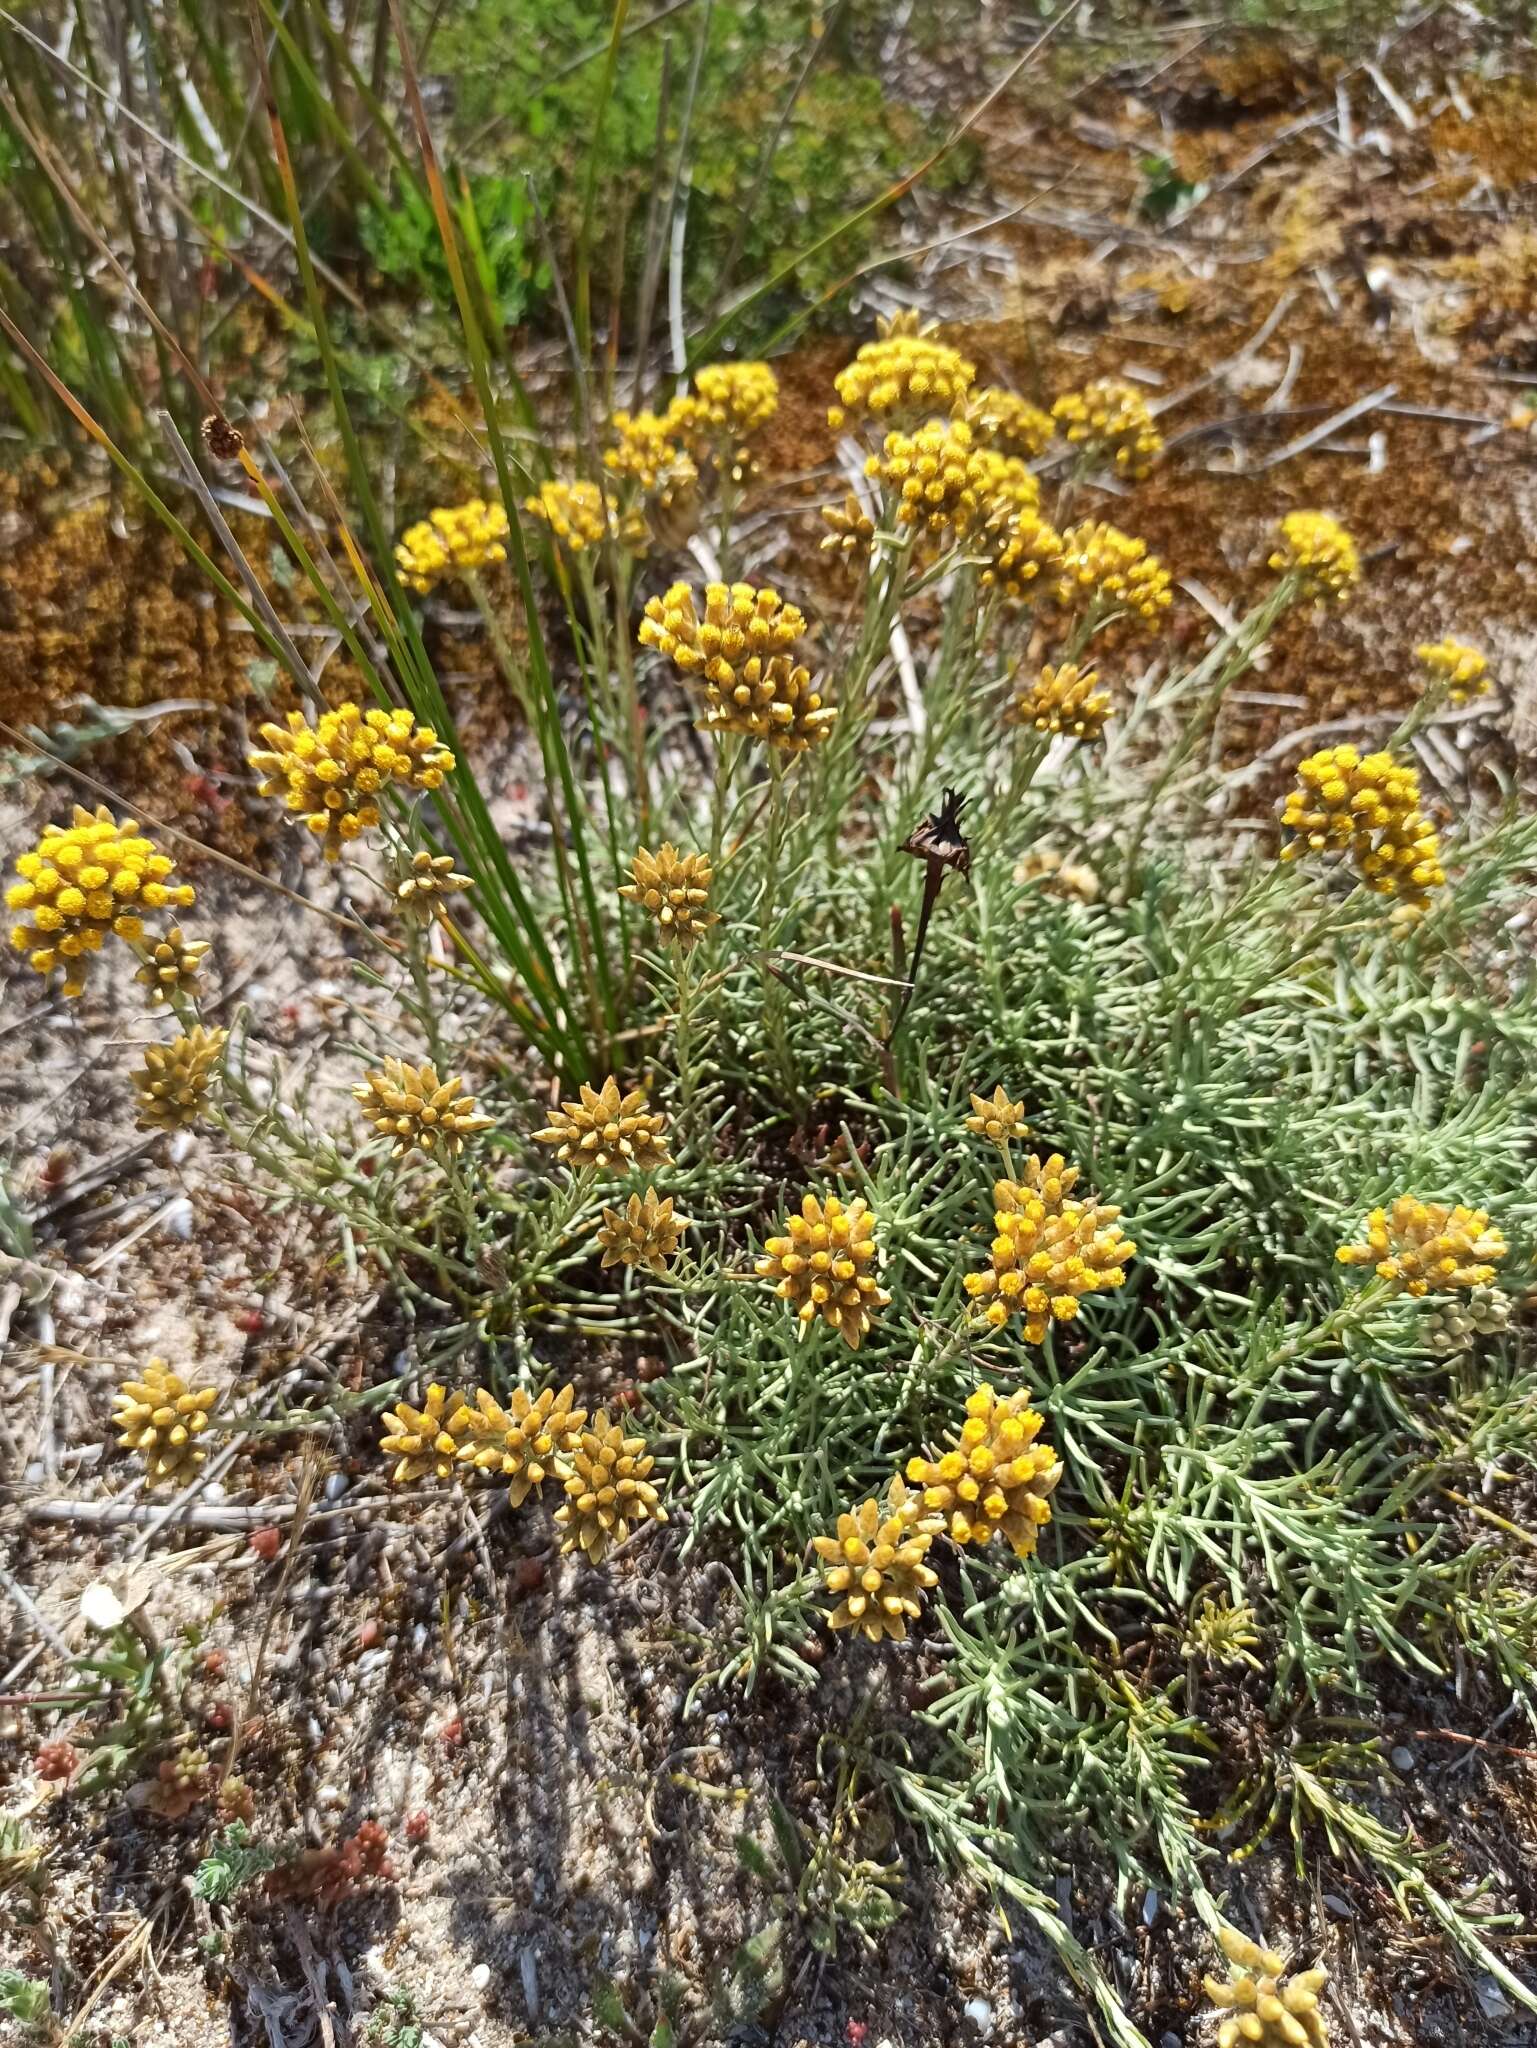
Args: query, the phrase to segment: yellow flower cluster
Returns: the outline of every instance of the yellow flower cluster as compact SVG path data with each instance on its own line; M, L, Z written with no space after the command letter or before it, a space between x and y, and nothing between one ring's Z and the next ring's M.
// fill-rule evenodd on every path
M1297 576L1303 593L1322 601L1342 601L1360 579L1359 555L1353 537L1331 516L1317 512L1303 511L1289 514L1281 521L1281 544L1269 559L1269 566L1282 574Z
M493 1126L493 1118L475 1112L474 1098L461 1093L465 1083L457 1077L440 1082L436 1067L430 1062L416 1068L395 1057L386 1057L381 1070L369 1071L352 1091L376 1131L393 1139L392 1156L399 1159L415 1149L433 1156L452 1158L460 1151L465 1139Z
M942 1525L937 1516L924 1516L919 1498L910 1493L900 1477L890 1481L885 1508L873 1497L838 1518L835 1536L814 1536L812 1545L823 1564L827 1591L838 1598L838 1605L826 1615L833 1630L855 1629L872 1642L905 1640L908 1622L919 1617L925 1592L937 1583L937 1574L924 1560Z
M148 1045L141 1067L131 1076L135 1090L138 1128L171 1131L187 1130L202 1117L228 1036L224 1029L209 1030L198 1024L190 1033L178 1035L168 1046Z
M505 561L509 522L503 505L475 498L458 507L434 509L426 520L407 528L394 552L402 579L418 594L427 594L439 581Z
M1420 790L1417 772L1383 751L1363 756L1351 745L1322 749L1299 763L1297 787L1286 797L1281 814L1282 829L1293 836L1282 845L1280 859L1293 861L1305 853L1348 852L1364 882L1377 893L1399 898L1409 912L1420 913L1427 905L1430 891L1444 883L1437 833L1419 810Z
M1340 1245L1335 1256L1342 1265L1371 1265L1378 1277L1414 1297L1487 1287L1496 1279L1495 1265L1506 1257L1508 1248L1501 1230L1491 1225L1486 1211L1421 1201L1406 1194L1395 1199L1389 1208L1376 1208L1367 1215L1363 1226L1365 1242Z
M1015 602L1024 602L1038 594L1041 578L1060 569L1063 551L1062 537L1034 511L1022 510L994 532L991 559L983 569L981 579L984 586L997 588L1004 596Z
M618 410L611 419L615 442L604 454L604 464L616 478L635 485L642 494L667 505L696 486L699 474L692 458L675 437L676 425L674 415L660 416L648 410L635 414Z
M1088 1293L1117 1288L1124 1283L1124 1266L1137 1250L1118 1228L1119 1208L1070 1197L1060 1175L1055 1182L1033 1183L1029 1174L1022 1183L1002 1178L994 1184L995 1229L989 1268L966 1277L965 1286L985 1324L1001 1329L1016 1310L1024 1317L1024 1337L1031 1343L1042 1343L1050 1323L1075 1319L1080 1298Z
M730 449L738 466L746 465L746 451L739 445L768 424L778 410L779 382L769 365L760 361L706 365L694 375L694 391L674 401L666 418L693 446L712 445L718 461L721 447Z
M971 393L958 410L985 443L1005 454L1026 460L1037 457L1053 438L1054 424L1051 416L1013 392L999 387L989 387Z
M578 1099L563 1102L548 1127L534 1134L540 1143L557 1148L557 1159L575 1170L594 1170L605 1173L646 1172L670 1162L665 1136L666 1116L649 1111L645 1092L637 1088L621 1095L616 1079L610 1075L598 1091L582 1083Z
M209 950L209 941L185 940L179 926L173 925L163 938L152 943L134 977L135 981L149 989L151 1005L156 1005L169 1000L173 994L195 994L195 985L202 962Z
M823 508L822 518L831 530L822 538L821 545L823 552L836 552L845 559L867 551L874 536L874 525L857 496L850 492L845 495L842 505Z
M524 509L548 527L556 542L574 556L598 547L613 533L620 543L634 551L642 550L647 538L644 523L635 512L620 513L615 524L615 508L596 484L583 479L571 480L556 479L544 482L537 494L524 500Z
M208 1455L198 1439L207 1431L219 1396L213 1387L191 1388L181 1377L167 1369L165 1360L152 1357L145 1367L141 1378L124 1381L114 1398L113 1426L119 1430L118 1446L135 1452L144 1459L150 1486L173 1483L190 1478Z
M929 422L911 434L896 429L886 435L882 453L868 457L865 473L896 494L896 517L903 524L931 534L951 533L961 539L983 523L1001 481L1000 466L1006 459L977 446L971 427L963 420Z
M298 710L288 714L286 727L267 721L258 730L267 747L248 756L261 777L261 795L283 795L288 809L302 816L308 829L322 840L325 859L335 862L348 842L379 823L378 797L390 784L418 790L436 790L455 767L455 758L430 727L419 727L409 711L371 708L365 712L350 702L323 713L312 727Z
M1328 2048L1328 2036L1317 1998L1328 1978L1322 1967L1286 1976L1287 1961L1280 1953L1268 1950L1226 1925L1216 1937L1233 1969L1226 1981L1207 1974L1203 1982L1208 1996L1224 2015L1216 2035L1217 2048Z
M641 644L666 654L685 676L701 676L707 693L706 730L743 733L790 751L802 751L826 738L837 714L811 686L810 672L787 652L807 629L803 614L772 590L743 583L707 585L703 619L698 615L690 586L677 582L664 595L648 599L638 635Z
M966 1129L1003 1150L1013 1142L1022 1140L1030 1134L1022 1102L1013 1102L999 1083L990 1098L973 1093L970 1098L972 1114L966 1119Z
M21 855L16 862L17 881L7 889L7 906L25 917L11 929L11 945L26 954L29 966L43 976L62 966L65 996L76 997L82 992L86 957L98 951L109 933L132 942L143 936L141 911L192 905L195 893L190 885L169 882L176 863L139 832L134 819L116 820L105 806L92 812L76 805L70 826L46 826L35 849Z
M1062 394L1054 403L1051 417L1070 444L1080 447L1093 462L1110 462L1117 474L1132 481L1146 478L1163 444L1144 399L1133 386L1115 379L1095 379L1079 391Z
M871 1312L890 1301L874 1276L877 1253L873 1215L862 1197L845 1204L834 1194L822 1200L807 1192L798 1213L786 1218L786 1235L769 1238L755 1268L760 1277L774 1282L777 1295L796 1309L801 1337L820 1317L856 1351L871 1326Z
M1098 739L1112 708L1110 694L1097 690L1098 674L1092 667L1084 670L1071 663L1056 667L1044 666L1035 682L1023 688L1014 699L1007 714L1014 721L1048 734L1067 734L1082 741Z
M1459 706L1487 693L1490 687L1487 658L1479 651L1448 636L1439 642L1418 645L1415 650L1416 657L1426 671L1429 684L1439 692L1444 691L1452 703Z
M565 1530L562 1552L578 1549L596 1565L640 1523L668 1521L650 1477L655 1462L640 1436L628 1437L600 1410L588 1427L586 1411L573 1406L574 1388L544 1389L535 1398L516 1388L505 1406L485 1389L474 1389L472 1401L435 1383L420 1410L402 1400L382 1421L381 1450L395 1461L390 1476L395 1484L450 1477L458 1464L508 1480L509 1503L516 1507L553 1475L566 1496L554 1519Z
M398 876L394 892L397 901L404 909L429 912L441 899L473 887L472 878L456 872L452 855L434 856L424 850L419 850L397 870Z
M689 1219L675 1214L671 1197L659 1200L654 1188L648 1187L643 1197L633 1192L623 1210L604 1206L602 1221L594 1234L603 1254L601 1265L606 1269L618 1264L630 1267L643 1264L658 1275L664 1274L668 1263L676 1254L682 1233L689 1225Z
M654 855L642 846L631 860L631 881L618 889L619 896L637 904L657 925L664 941L691 948L719 918L709 907L712 869L708 855L682 853L668 842Z
M650 1521L664 1524L669 1520L650 1477L655 1463L641 1436L627 1436L601 1409L557 1462L557 1472L567 1496L553 1518L564 1530L563 1555L579 1549L591 1564L601 1564L612 1549L626 1540L632 1529Z
M1029 1557L1035 1551L1039 1529L1051 1520L1049 1497L1062 1477L1063 1465L1049 1445L1035 1443L1044 1422L1022 1390L1001 1398L991 1386L982 1384L967 1398L965 1421L954 1444L937 1459L914 1456L906 1467L907 1480L922 1487L922 1510L941 1518L946 1533L958 1544L984 1546L1000 1534L1019 1558Z
M972 389L976 367L950 345L918 333L891 331L864 345L834 380L839 404L829 409L829 425L837 432L850 417L879 419L947 412Z
M1171 602L1170 578L1158 558L1149 553L1145 542L1103 522L1085 521L1063 533L1057 599L1066 608L1085 598L1095 611L1155 623Z

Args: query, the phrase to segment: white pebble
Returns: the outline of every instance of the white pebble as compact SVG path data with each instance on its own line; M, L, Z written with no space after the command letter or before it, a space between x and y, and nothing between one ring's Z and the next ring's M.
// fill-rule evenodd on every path
M977 1994L967 2001L964 2008L965 2013L984 2035L990 2033L994 2022L994 2009L989 2000Z
M490 1985L492 1973L489 1964L482 1962L474 1966L470 1974L470 1984L477 1993L484 1993Z

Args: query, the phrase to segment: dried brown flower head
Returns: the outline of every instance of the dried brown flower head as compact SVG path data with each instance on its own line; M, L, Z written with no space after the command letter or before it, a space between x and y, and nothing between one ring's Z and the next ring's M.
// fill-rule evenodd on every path
M147 1045L142 1066L131 1075L137 1099L136 1126L141 1129L177 1131L192 1127L200 1118L208 1101L228 1035L224 1029L207 1029L199 1025L165 1045Z
M118 1447L134 1451L144 1459L150 1486L179 1482L191 1477L208 1455L198 1440L208 1429L219 1396L213 1387L194 1388L166 1367L164 1359L150 1358L140 1378L124 1381L114 1397L113 1426L119 1430Z
M553 1518L563 1529L562 1553L580 1550L592 1564L601 1564L612 1549L625 1541L633 1528L652 1520L662 1524L669 1520L650 1477L655 1462L640 1435L627 1437L602 1409L569 1448L558 1455L556 1469L567 1497Z
M509 1479L509 1503L515 1507L542 1484L556 1455L573 1446L586 1418L586 1410L573 1407L574 1389L569 1383L558 1392L547 1387L532 1399L523 1388L514 1388L504 1408L486 1389L475 1389L473 1407L464 1402L450 1418L449 1433L457 1443L457 1458L478 1470Z
M1001 1399L990 1385L982 1384L966 1401L967 1418L953 1447L936 1460L913 1457L906 1467L907 1480L923 1487L922 1510L943 1518L946 1531L956 1543L984 1545L1001 1534L1019 1558L1034 1552L1039 1528L1051 1520L1049 1497L1061 1478L1063 1467L1050 1446L1035 1443L1043 1422L1022 1390Z
M245 446L243 434L222 413L214 412L205 417L201 424L201 432L204 443L211 457L216 461L223 463L236 461Z
M920 1497L910 1493L901 1478L891 1479L885 1508L874 1497L838 1517L836 1536L812 1538L813 1547L823 1562L827 1590L841 1598L826 1617L832 1629L856 1629L872 1642L905 1639L908 1621L918 1619L926 1591L937 1583L937 1574L924 1560L943 1524L938 1516L924 1516Z
M963 793L947 788L943 790L941 808L927 817L904 842L902 850L916 857L966 875L970 868L970 851L961 823L961 814L969 799Z
M756 1262L757 1275L774 1282L777 1295L796 1309L802 1337L819 1318L833 1328L851 1348L858 1349L871 1324L871 1312L890 1301L874 1276L877 1253L873 1216L862 1197L845 1204L833 1194L821 1201L808 1192L798 1213L787 1217L786 1235L766 1239L765 1252Z
M151 1004L158 1004L168 1000L173 993L195 993L194 985L203 960L209 950L209 941L185 940L179 926L172 926L164 937L149 944L146 957L135 975L135 981L149 989Z
M642 1264L661 1275L677 1251L682 1232L688 1227L688 1219L675 1214L671 1197L659 1201L654 1188L647 1188L644 1197L633 1193L624 1209L603 1208L603 1219L595 1234L603 1253L602 1264L605 1269L619 1263L629 1266Z
M666 1116L649 1111L644 1091L638 1088L621 1095L616 1079L610 1076L598 1091L583 1083L577 1100L563 1102L547 1128L536 1133L537 1142L557 1148L557 1159L575 1170L589 1169L607 1173L648 1172L670 1163L665 1136Z
M654 855L642 846L631 862L631 881L618 889L619 896L637 904L655 921L664 940L690 948L720 918L708 906L713 871L707 854L683 854L668 842Z
M391 1156L398 1158L416 1149L438 1157L455 1157L466 1138L491 1127L495 1119L475 1112L473 1097L461 1093L465 1082L457 1076L441 1083L434 1065L429 1062L417 1067L387 1056L381 1070L369 1071L353 1092L375 1130L394 1139Z

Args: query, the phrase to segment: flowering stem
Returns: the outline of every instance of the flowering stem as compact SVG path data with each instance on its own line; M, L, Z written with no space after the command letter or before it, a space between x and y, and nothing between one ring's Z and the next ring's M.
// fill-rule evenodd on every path
M676 995L674 1018L674 1045L680 1101L680 1123L685 1134L691 1137L697 1136L696 1094L692 1039L692 1008L693 984L687 947L676 941L672 947Z

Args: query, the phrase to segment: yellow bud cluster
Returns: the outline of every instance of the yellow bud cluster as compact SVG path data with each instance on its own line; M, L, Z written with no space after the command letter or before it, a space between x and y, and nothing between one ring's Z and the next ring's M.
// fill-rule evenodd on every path
M116 820L105 806L91 812L76 805L70 826L47 825L35 848L16 861L17 880L7 889L7 906L25 917L11 929L11 945L26 954L30 968L45 977L58 967L64 971L64 993L72 998L81 994L86 957L98 950L109 933L132 942L143 938L142 910L191 906L195 895L191 885L171 883L175 862L157 850L132 819Z
M1359 553L1351 534L1329 515L1308 510L1288 514L1281 522L1281 543L1268 562L1270 567L1281 574L1297 576L1305 594L1322 601L1342 602L1360 579Z
M611 424L615 439L603 457L605 466L619 481L631 483L645 496L670 506L675 497L689 493L697 485L698 471L693 459L675 438L675 423L671 415L663 417L647 410L634 415L621 410L613 415Z
M1365 884L1377 893L1398 898L1408 912L1419 914L1427 906L1430 892L1445 882L1436 830L1421 814L1418 773L1383 751L1363 756L1350 744L1322 749L1299 763L1297 787L1286 797L1281 814L1282 829L1292 836L1281 845L1281 860L1292 861L1307 853L1348 852Z
M999 1083L990 1098L973 1093L970 1098L972 1114L966 1119L966 1129L972 1134L983 1138L1001 1149L1028 1136L1029 1127L1025 1119L1023 1102L1013 1102Z
M836 432L851 418L887 419L897 415L915 418L949 411L970 389L975 380L975 366L951 346L928 336L911 333L892 333L865 344L834 380L839 404L829 410L829 424Z
M837 552L845 561L854 555L867 552L874 537L874 525L857 496L850 492L845 495L842 505L823 508L822 517L831 531L822 538L821 547L824 552Z
M1008 715L1012 720L1048 734L1066 734L1081 740L1094 740L1100 736L1111 709L1110 694L1097 690L1098 674L1093 668L1082 670L1072 663L1056 667L1044 666L1035 682L1023 688L1012 702Z
M1079 391L1062 394L1053 405L1052 418L1070 444L1080 447L1091 461L1111 464L1117 474L1132 481L1145 479L1164 444L1143 397L1133 386L1116 379L1096 379Z
M582 1430L558 1461L557 1472L567 1497L553 1518L563 1529L562 1554L580 1550L590 1563L601 1564L612 1549L626 1540L632 1529L650 1521L664 1524L669 1520L650 1477L655 1461L641 1436L628 1436L600 1409L589 1428Z
M1012 1312L1022 1314L1026 1341L1042 1343L1050 1323L1074 1320L1082 1295L1122 1286L1126 1262L1135 1256L1136 1246L1125 1238L1118 1225L1119 1209L1091 1199L1080 1200L1061 1193L1054 1203L1040 1187L1001 1178L994 1186L995 1230L988 1269L966 1276L965 1285L981 1320L996 1329L1005 1326Z
M209 941L185 939L179 927L173 925L163 938L151 944L134 978L136 982L148 988L152 1006L168 1001L173 994L193 994L204 956L209 952Z
M145 1367L141 1378L124 1381L114 1398L113 1426L119 1430L118 1447L134 1451L145 1461L148 1483L153 1486L186 1480L205 1461L207 1453L198 1440L208 1429L219 1396L213 1387L193 1388L166 1367L164 1359L151 1358Z
M455 758L430 727L419 727L409 711L372 708L364 712L350 702L322 714L312 727L301 712L289 712L285 727L269 721L258 728L267 748L251 753L250 762L262 777L262 795L283 795L288 809L301 815L309 830L322 840L325 859L335 862L348 842L379 823L379 796L390 784L417 790L435 790L455 767Z
M703 618L699 617L689 585L677 583L662 597L648 600L638 636L641 644L666 654L686 677L700 676L707 692L706 730L744 733L789 751L802 751L826 739L838 714L812 686L809 670L786 653L807 629L803 614L772 590L743 583L707 585Z
M971 393L959 409L984 443L1006 455L1028 460L1041 454L1053 437L1054 423L1051 416L1013 392L999 387L988 387Z
M886 435L882 452L867 459L866 473L896 495L896 517L902 524L933 535L949 533L961 540L982 525L992 507L994 493L1002 483L1001 467L1008 459L977 446L971 427L963 420L929 422L911 434L896 429Z
M1428 683L1438 691L1444 691L1452 703L1460 706L1490 690L1487 658L1479 651L1448 636L1439 642L1418 645L1415 650L1416 657L1426 671Z
M548 528L557 543L573 556L600 547L611 534L634 553L642 550L648 538L644 524L636 512L620 512L595 484L583 479L571 480L555 479L544 482L538 494L524 500L525 509Z
M1286 1958L1224 1925L1217 1937L1233 1969L1226 1981L1207 1975L1203 1982L1208 1996L1224 2015L1216 2035L1217 2048L1328 2048L1328 2037L1317 1997L1327 1981L1327 1972L1321 1967L1287 1976Z
M945 1531L956 1544L984 1546L1000 1534L1019 1558L1034 1553L1039 1529L1051 1520L1049 1497L1062 1476L1063 1466L1050 1445L1035 1443L1044 1422L1022 1391L1000 1398L992 1387L983 1383L967 1398L965 1421L953 1446L936 1459L915 1456L906 1467L907 1480L922 1487L922 1510L941 1519Z
M618 895L638 905L657 925L663 940L689 949L720 919L709 907L712 870L709 856L695 853L684 854L668 842L654 855L642 846L631 861L630 882L619 887Z
M871 1310L884 1306L890 1299L874 1277L877 1254L873 1215L862 1197L845 1204L833 1194L820 1201L810 1192L803 1197L800 1212L786 1218L786 1235L767 1238L764 1253L756 1262L757 1275L774 1283L777 1295L796 1309L802 1338L819 1317L857 1351L871 1326Z
M665 1135L666 1117L649 1111L645 1092L637 1088L621 1095L616 1079L610 1075L598 1091L583 1083L576 1100L565 1101L553 1115L549 1126L535 1134L538 1142L556 1148L557 1159L575 1170L590 1169L605 1173L646 1172L670 1162Z
M694 391L674 401L666 417L673 431L679 433L696 453L708 453L720 467L727 460L738 480L749 468L749 452L742 444L768 424L778 409L779 387L776 375L765 362L707 364L694 375Z
M474 498L459 507L434 509L425 520L407 529L395 549L396 559L402 579L418 594L427 594L439 581L505 561L509 522L502 504Z
M901 1478L890 1480L885 1508L873 1497L838 1518L835 1536L813 1537L813 1548L823 1563L826 1588L839 1602L826 1616L833 1630L855 1629L873 1643L905 1640L908 1622L919 1618L925 1593L937 1583L937 1574L924 1560L942 1524L938 1516L924 1516L920 1498L909 1492Z
M1377 1276L1414 1297L1487 1287L1496 1279L1495 1265L1506 1257L1508 1248L1501 1230L1491 1225L1486 1211L1421 1201L1406 1194L1369 1213L1363 1225L1364 1241L1340 1246L1335 1256L1342 1265L1371 1265Z
M586 1410L573 1407L574 1389L569 1383L557 1393L548 1386L533 1398L521 1387L513 1389L504 1407L487 1389L473 1389L473 1402L455 1397L457 1405L446 1411L445 1433L454 1445L452 1456L460 1463L508 1481L509 1505L520 1506L530 1492L540 1490L557 1457L572 1450L586 1418Z
M675 1214L671 1197L659 1200L654 1188L647 1188L644 1197L633 1193L623 1209L605 1208L595 1235L603 1254L601 1264L606 1269L620 1263L629 1267L643 1264L660 1276L676 1253L683 1231L689 1227L689 1219Z
M1173 601L1168 573L1156 556L1150 555L1145 542L1103 522L1085 521L1063 533L1057 599L1066 608L1086 599L1094 610L1154 624Z
M393 1139L392 1156L399 1158L416 1149L436 1157L453 1158L467 1138L493 1126L493 1118L475 1112L474 1097L462 1094L463 1080L456 1077L441 1082L432 1062L416 1068L395 1057L386 1057L381 1070L371 1071L352 1090L376 1131Z
M1060 569L1063 551L1062 537L1034 511L1020 510L993 534L991 558L982 571L981 582L987 587L996 587L1002 595L1014 602L1024 602L1038 595L1045 586L1041 580Z
M209 1030L198 1024L187 1034L178 1035L170 1044L146 1046L143 1064L132 1076L136 1099L136 1127L176 1132L192 1127L201 1117L208 1101L229 1033L222 1029Z

